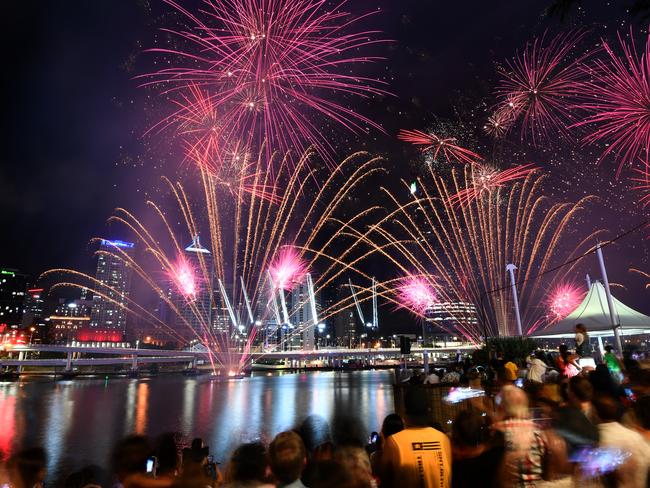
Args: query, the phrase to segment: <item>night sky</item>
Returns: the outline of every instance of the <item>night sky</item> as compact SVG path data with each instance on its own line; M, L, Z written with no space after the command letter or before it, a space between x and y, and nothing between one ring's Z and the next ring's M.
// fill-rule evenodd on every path
M164 138L143 135L164 109L133 77L150 69L151 57L141 51L156 44L159 28L174 25L169 9L158 0L88 0L48 2L23 0L4 5L6 25L2 32L3 88L3 123L0 166L0 230L0 264L35 275L51 267L71 267L88 271L94 268L89 240L96 236L128 238L122 229L107 227L106 220L116 206L138 210L163 175L176 176L180 162L164 145ZM434 0L353 0L347 8L358 13L380 6L382 13L372 17L367 28L380 28L391 43L373 49L387 60L363 69L363 73L387 81L394 96L355 107L383 125L387 134L374 132L369 136L342 136L337 143L341 156L361 148L384 155L393 174L409 179L418 174L422 163L417 151L394 138L400 128L422 129L444 121L455 124L461 119L468 146L485 154L491 151L487 139L478 134L494 100L492 95L497 78L495 64L510 57L535 35L576 27L591 29L586 45L597 43L600 36L611 38L617 29L641 33L641 23L626 12L622 3L588 2L602 5L574 11L565 21L543 15L550 0L445 2ZM596 166L597 148L571 147L563 141L543 149L529 148L512 133L506 152L519 163L535 162L551 173L550 195L576 197L596 192L602 199L591 211L584 225L607 228L611 237L643 220L645 215L627 181L613 179L616 165L608 159ZM650 312L642 282L627 271L630 266L648 270L646 230L636 233L608 251L611 279L627 287L615 293L646 313Z

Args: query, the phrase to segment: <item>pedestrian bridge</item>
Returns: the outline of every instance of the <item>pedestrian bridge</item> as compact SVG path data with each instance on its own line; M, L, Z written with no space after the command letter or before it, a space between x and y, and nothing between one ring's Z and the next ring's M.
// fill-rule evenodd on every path
M9 348L7 358L0 358L0 369L17 368L19 372L25 367L42 367L61 368L65 371L71 371L77 367L109 366L130 365L131 371L137 371L140 364L186 364L188 368L195 368L199 359L209 363L211 354L205 350L170 350L126 347L101 347L85 345L26 345ZM310 351L254 351L244 357L243 353L235 351L219 354L228 356L228 363L235 364L262 359L269 360L288 360L297 367L304 367L305 361L318 360L330 362L334 367L345 359L351 359L372 361L378 358L395 359L402 357L399 348L372 348L370 349L321 349ZM461 351L474 350L474 346L462 346L443 348L411 348L411 356L421 356L424 364L428 364L429 359ZM61 355L61 357L41 358L42 353L49 355Z

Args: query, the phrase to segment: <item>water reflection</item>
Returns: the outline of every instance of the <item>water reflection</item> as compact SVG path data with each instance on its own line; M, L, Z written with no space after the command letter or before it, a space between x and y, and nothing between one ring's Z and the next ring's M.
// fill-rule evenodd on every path
M154 437L169 431L180 432L187 440L198 435L206 439L216 460L225 461L237 443L258 439L269 441L277 432L296 426L311 414L331 421L336 414L354 415L358 417L367 436L369 430L378 430L384 416L393 411L392 374L383 370L349 373L324 372L275 376L264 375L243 380L218 383L202 377L162 376L151 379L131 380L127 379L59 381L29 380L18 383L0 383L0 450L8 455L25 446L42 445L48 450L49 481L55 480L62 472L90 462L106 466L111 447L122 436L133 432Z

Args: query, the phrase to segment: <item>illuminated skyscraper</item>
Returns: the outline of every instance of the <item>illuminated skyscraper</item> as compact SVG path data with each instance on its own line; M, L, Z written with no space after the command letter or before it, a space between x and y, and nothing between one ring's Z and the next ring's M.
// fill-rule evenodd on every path
M14 269L0 269L0 329L16 329L21 325L26 295L26 290L27 276Z
M296 283L291 292L291 314L290 321L293 328L289 348L294 349L313 350L315 346L315 329L314 306L315 304L317 314L320 308L317 294L314 298L316 303L313 305L309 295L307 280L305 277L300 283Z
M107 287L101 290L106 294L106 298L96 294L92 298L92 308L89 327L91 330L102 331L118 332L124 335L126 331L127 319L126 307L129 296L132 268L119 257L120 252L124 252L130 255L134 250L134 244L118 240L101 240L97 266L96 279Z
M22 322L23 327L28 327L34 325L42 325L44 310L44 288L29 288L27 291Z
M462 329L476 330L478 326L478 314L475 305L468 302L453 301L449 302L439 302L434 304L431 309L426 312L426 318L423 325L423 343L428 346L433 344L436 339L446 342L462 336L457 330Z

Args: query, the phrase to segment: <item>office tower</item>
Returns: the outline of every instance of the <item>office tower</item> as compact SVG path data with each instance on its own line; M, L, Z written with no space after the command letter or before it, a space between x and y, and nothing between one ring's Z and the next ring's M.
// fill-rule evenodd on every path
M314 298L316 304L312 304L309 294L309 289L306 277L300 282L295 284L291 292L291 314L290 321L293 328L291 332L293 331L291 343L292 348L308 351L315 349L315 331L316 327L315 322L318 317L314 317L314 305L316 308L316 315L320 309L317 293Z
M26 296L27 276L14 269L6 269L0 268L0 330L18 329L22 322L24 308Z
M463 335L455 331L462 329L476 330L478 323L478 315L477 310L474 304L468 302L456 301L435 303L425 314L425 320L423 324L423 344L427 346L433 345L437 341L441 341L445 342L452 341Z
M89 328L98 333L102 331L110 332L111 336L118 334L125 335L127 323L127 314L126 307L128 303L132 270L122 256L122 252L131 255L134 250L134 244L118 240L106 240L102 239L98 256L96 279L103 285L98 288L106 297L96 294L92 298L92 309L90 319Z
M27 290L22 321L22 328L28 328L32 326L39 327L43 327L44 311L44 297L45 293L43 288L29 288Z

